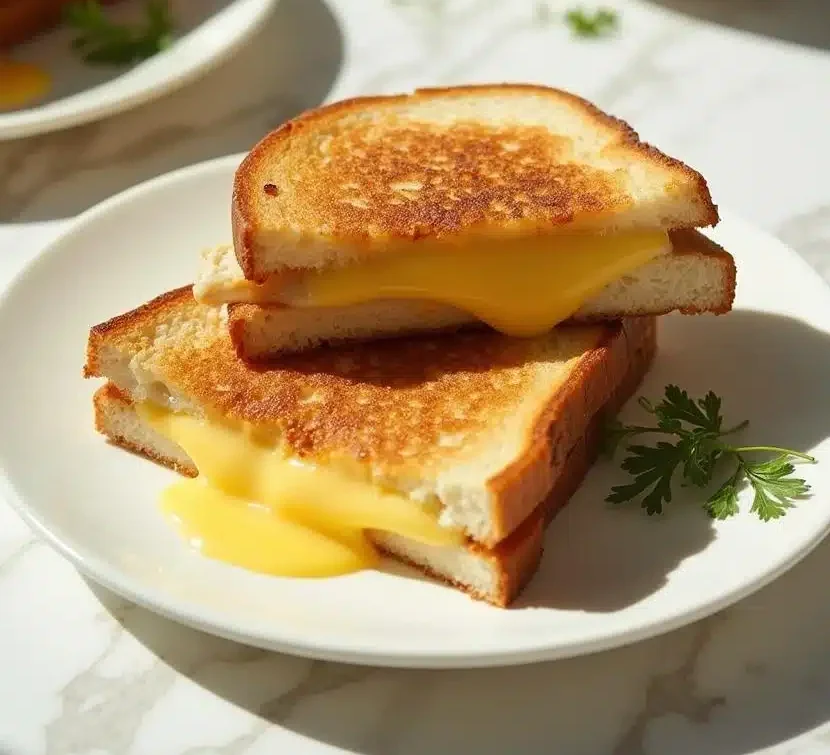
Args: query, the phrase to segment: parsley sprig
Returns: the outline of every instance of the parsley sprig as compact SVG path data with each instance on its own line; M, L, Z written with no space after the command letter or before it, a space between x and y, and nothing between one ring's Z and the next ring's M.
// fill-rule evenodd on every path
M653 434L668 436L675 441L661 440L652 446L627 445L628 455L620 466L634 477L633 482L613 487L606 501L617 504L640 498L642 507L649 515L661 513L664 505L672 500L672 482L678 474L685 486L706 487L712 482L716 469L724 463L732 464L729 476L705 502L704 508L713 519L725 519L738 513L738 489L744 480L755 493L751 509L763 522L781 517L810 491L809 485L802 479L794 477L796 460L815 463L816 459L801 452L774 446L736 446L729 443L728 438L748 426L748 420L724 430L720 397L710 391L701 399L694 399L675 385L668 385L662 400L655 405L645 398L639 398L639 405L656 419L655 425L626 425L614 420L606 435L606 449L611 454L620 445L638 436ZM765 460L753 460L750 456L761 453L774 456Z
M72 46L89 64L103 64L120 65L134 63L150 57L165 49L173 42L173 22L168 0L147 0L143 20L135 25L117 24L110 20L97 0L80 0L67 6L65 13L66 23L77 31L77 35L72 42Z
M590 11L579 7L569 10L565 15L565 19L574 34L581 37L600 37L615 31L618 25L618 14L613 10L605 7Z

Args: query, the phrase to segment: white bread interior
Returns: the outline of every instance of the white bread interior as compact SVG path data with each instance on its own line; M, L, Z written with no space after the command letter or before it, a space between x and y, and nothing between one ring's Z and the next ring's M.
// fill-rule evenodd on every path
M410 333L451 329L478 324L476 318L450 305L412 300L377 300L344 307L290 307L235 304L229 306L229 326L232 340L241 357L249 361L265 362L284 354L347 341L374 339ZM571 318L578 323L632 316L664 314L675 311L691 314L708 312L723 313L730 309L734 298L735 270L731 257L725 254L663 254L626 276L608 285L600 294L584 304Z

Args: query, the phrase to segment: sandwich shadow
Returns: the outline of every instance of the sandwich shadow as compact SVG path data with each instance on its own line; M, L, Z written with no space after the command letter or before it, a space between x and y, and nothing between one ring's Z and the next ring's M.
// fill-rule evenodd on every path
M281 356L277 362L249 365L249 369L267 372L275 368L301 376L330 375L342 382L371 385L399 390L418 389L425 384L458 374L468 375L474 379L495 369L502 370L519 367L527 362L528 354L522 340L509 337L485 328L474 325L453 330L451 341L447 341L448 333L415 333L378 339L362 343L337 343L323 346L313 350ZM584 351L584 344L578 344L569 351L561 353L561 361L577 356ZM447 342L452 344L452 350L446 348Z
M771 38L821 49L830 49L830 26L827 22L827 5L825 0L789 0L785 2L768 2L764 0L731 0L727 2L720 0L649 0L649 2L679 13L712 23Z
M618 475L611 484L611 463L600 461L570 502L549 525L546 535L543 558L538 571L510 610L551 609L598 613L612 613L636 604L664 586L670 574L685 559L703 551L717 536L712 522L700 509L701 497L689 491L680 491L660 516L647 516L636 503L626 507L613 507L604 501L611 485L624 480Z
M295 115L324 101L339 74L344 58L344 43L338 20L323 0L281 0L259 31L228 59L190 83L154 101L101 120L62 131L0 144L0 166L9 162L5 182L8 187L0 204L0 222L30 222L70 217L131 186L173 170L216 157L248 151L264 135ZM237 106L228 108L226 92L245 92L232 98ZM105 147L117 132L117 150ZM45 159L51 166L46 173L37 168ZM193 120L194 108L200 113L198 123Z
M638 394L658 399L667 383L678 382L693 395L701 396L710 389L721 395L727 425L749 418L752 424L738 437L744 444L769 443L805 452L830 435L830 419L825 408L830 408L830 336L802 321L790 317L749 310L737 310L722 318L669 316L661 322L659 355ZM647 517L636 504L615 508L603 502L610 486L627 478L618 470L621 452L613 462L600 459L568 506L557 517L548 529L543 564L515 607L546 607L602 612L615 611L638 602L663 586L668 576L682 560L702 550L716 536L711 521L700 512L701 492L689 489L679 491L662 516ZM642 416L638 409L629 405L626 415ZM773 523L758 522L758 526L777 526ZM810 467L801 468L808 479Z

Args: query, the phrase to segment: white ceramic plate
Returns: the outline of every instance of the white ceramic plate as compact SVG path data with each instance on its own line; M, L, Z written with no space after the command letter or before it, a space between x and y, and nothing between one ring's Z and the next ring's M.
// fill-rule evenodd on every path
M813 452L821 463L800 468L812 484L815 495L779 521L763 524L747 512L716 526L699 509L700 500L678 498L664 517L648 518L637 508L611 510L603 501L609 486L622 479L614 464L599 462L575 498L549 528L543 565L515 609L500 611L398 568L321 581L268 578L204 559L183 544L156 508L157 494L174 474L108 445L92 429L90 400L96 385L80 378L88 327L191 280L199 248L229 239L228 206L232 175L240 157L229 157L186 169L139 186L87 212L20 275L0 301L0 462L4 479L2 491L34 529L90 577L135 602L195 627L248 643L301 655L374 664L445 667L506 664L565 657L617 646L666 631L716 611L769 582L809 552L827 532L830 515L830 290L795 254L771 238L728 216L713 235L735 254L740 268L737 310L725 317L666 317L660 330L660 355L640 392L657 397L671 380L698 394L711 388L722 395L728 421L753 420L745 440L771 442Z
M169 49L129 68L91 66L84 63L72 52L70 45L73 34L69 29L59 28L11 51L12 59L41 66L53 77L53 85L47 98L40 104L12 111L0 111L0 139L17 138L62 129L104 117L152 100L188 82L226 59L255 32L279 1L273 0L172 0L171 5L180 35ZM144 0L129 0L108 10L116 18L141 16Z

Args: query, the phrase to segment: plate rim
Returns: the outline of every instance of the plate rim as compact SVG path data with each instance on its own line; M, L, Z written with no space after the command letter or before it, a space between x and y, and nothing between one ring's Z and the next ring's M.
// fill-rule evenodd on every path
M278 625L271 625L269 635L240 630L230 615L184 601L143 584L104 558L85 550L53 533L47 521L18 494L7 469L0 466L0 495L37 536L88 578L130 601L167 618L201 631L245 644L306 658L365 665L404 668L469 668L519 665L581 656L625 646L667 633L716 613L765 587L811 553L830 533L830 510L822 523L799 546L762 575L690 610L676 610L667 617L642 623L633 628L584 641L555 645L534 640L515 650L474 651L463 655L453 648L435 647L396 652L387 649L375 650L370 646L347 638L335 643L300 637L296 631L280 632ZM102 216L140 197L181 181L196 180L205 173L233 171L247 153L241 152L197 163L155 177L135 185L93 206L75 218L0 287L0 313L14 289L25 284L25 279ZM801 256L777 238L730 213L721 210L721 222L734 227L741 233L761 235L789 258L790 264L799 265L802 274L814 276L826 289L827 283Z
M118 77L82 91L36 107L0 113L0 141L12 140L31 137L63 130L102 119L147 104L172 92L203 76L232 56L256 33L281 0L234 0L224 10L239 2L246 3L249 7L247 16L235 37L221 47L200 55L186 66L168 68L167 75L155 77L143 86L132 86L119 94ZM72 105L73 96L99 90L99 96L88 104ZM219 23L221 12L203 22L205 26ZM174 46L165 54L176 55Z

